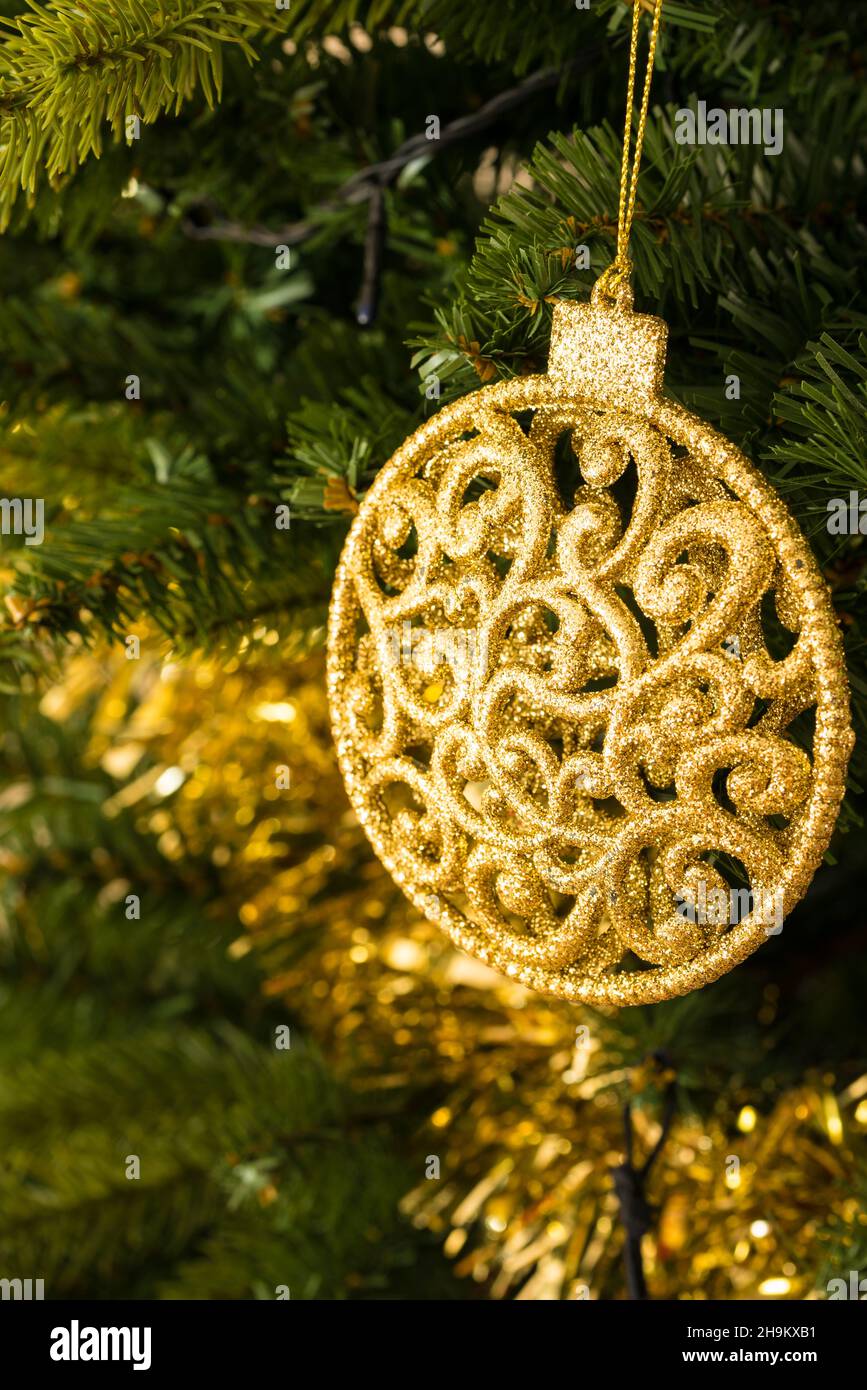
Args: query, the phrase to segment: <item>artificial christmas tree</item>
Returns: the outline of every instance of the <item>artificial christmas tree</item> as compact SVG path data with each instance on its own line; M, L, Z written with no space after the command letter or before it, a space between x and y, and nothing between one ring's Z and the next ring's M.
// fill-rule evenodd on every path
M623 93L632 5L606 0L588 6L463 5L179 0L25 6L5 0L1 59L0 434L3 474L2 762L3 1111L19 1125L0 1185L0 1277L36 1260L54 1295L218 1297L378 1297L624 1297L624 1228L612 1177L624 1150L621 1105L629 1099L637 1145L652 1151L671 1084L678 1104L647 1189L658 1214L643 1247L650 1296L824 1297L839 1271L863 1270L867 1070L860 1009L867 971L859 855L863 747L856 744L836 842L803 903L735 975L682 1000L617 1012L542 1000L458 953L380 871L349 811L330 744L322 653L328 599L346 529L385 460L434 411L485 386L544 373L556 302L584 301L616 250ZM788 5L732 0L720 7L666 4L631 239L637 308L669 323L668 394L737 445L784 498L819 559L846 646L856 733L867 709L862 618L867 362L862 294L865 95L848 6L826 0L795 16ZM710 109L784 112L783 143L680 144L677 133L700 100ZM15 500L44 503L44 539L16 528ZM769 648L785 657L786 627L766 614Z

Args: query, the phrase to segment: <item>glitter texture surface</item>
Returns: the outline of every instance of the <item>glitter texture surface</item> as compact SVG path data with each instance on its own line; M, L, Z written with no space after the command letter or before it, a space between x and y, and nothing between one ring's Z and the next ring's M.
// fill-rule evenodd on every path
M415 433L383 468L353 523L337 573L329 627L329 694L338 758L352 804L378 856L407 896L469 953L541 992L596 1005L658 1002L717 978L756 949L781 919L807 889L835 826L852 739L843 656L827 587L795 522L775 493L736 447L661 394L666 328L656 317L632 314L628 292L615 303L595 293L590 303L556 305L548 375L499 382L447 407ZM767 647L768 604L789 636L788 651ZM735 918L701 910L721 895L742 907Z

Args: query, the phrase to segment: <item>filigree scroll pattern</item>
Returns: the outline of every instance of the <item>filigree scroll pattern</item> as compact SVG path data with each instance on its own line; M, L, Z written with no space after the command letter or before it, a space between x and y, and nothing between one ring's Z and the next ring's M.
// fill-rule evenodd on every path
M475 409L404 454L374 505L362 509L340 578L342 600L331 668L338 746L353 804L383 860L409 895L432 910L477 955L538 988L578 998L631 1002L688 988L693 965L734 931L731 920L707 920L697 909L711 891L749 883L753 905L784 892L786 911L805 886L785 875L808 821L815 776L809 740L792 741L791 723L818 703L809 593L793 581L760 514L708 465L695 431L624 410L592 408L547 389L522 413L482 392ZM791 639L788 655L767 650L768 604ZM566 496L556 468L566 450L576 476Z

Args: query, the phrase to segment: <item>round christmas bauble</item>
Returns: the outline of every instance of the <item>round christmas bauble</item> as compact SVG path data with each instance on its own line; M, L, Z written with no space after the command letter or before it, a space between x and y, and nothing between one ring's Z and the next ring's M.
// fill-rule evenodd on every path
M570 1000L615 1006L659 1001L714 980L779 931L821 861L837 816L852 739L841 646L827 588L801 532L776 493L736 447L661 393L667 331L661 319L633 313L627 288L614 298L597 287L589 303L555 306L548 374L500 382L446 407L412 436L381 471L354 520L337 573L329 626L329 693L337 751L350 801L377 854L403 892L470 954L537 990Z

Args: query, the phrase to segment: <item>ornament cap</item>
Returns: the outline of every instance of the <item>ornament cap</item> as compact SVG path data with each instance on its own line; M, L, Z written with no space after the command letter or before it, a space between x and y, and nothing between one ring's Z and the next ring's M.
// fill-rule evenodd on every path
M570 393L608 405L633 410L662 393L668 327L656 316L632 313L632 291L624 283L613 298L597 284L588 303L562 301L554 307L548 369L549 375Z

